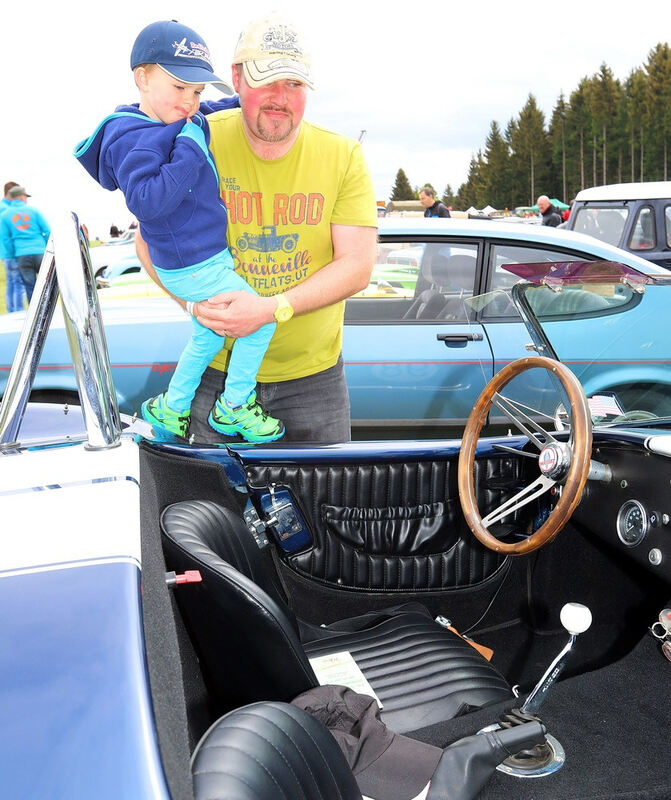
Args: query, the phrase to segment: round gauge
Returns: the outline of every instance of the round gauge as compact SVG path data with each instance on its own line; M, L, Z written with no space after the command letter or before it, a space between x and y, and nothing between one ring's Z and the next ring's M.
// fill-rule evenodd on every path
M616 526L618 536L623 543L628 546L634 546L639 544L644 538L648 531L649 527L648 517L645 509L639 501L635 500L629 500L622 505L618 513Z

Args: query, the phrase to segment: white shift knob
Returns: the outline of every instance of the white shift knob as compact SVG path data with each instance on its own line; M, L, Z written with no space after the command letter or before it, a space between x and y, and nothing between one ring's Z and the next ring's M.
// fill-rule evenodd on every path
M589 628L592 622L592 615L590 609L585 605L578 603L567 603L562 608L560 614L560 621L569 634L576 635L583 633Z

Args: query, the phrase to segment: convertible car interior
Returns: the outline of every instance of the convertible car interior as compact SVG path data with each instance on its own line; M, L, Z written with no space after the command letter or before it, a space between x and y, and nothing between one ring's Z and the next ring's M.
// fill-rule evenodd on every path
M560 362L564 330L569 348L578 318L609 342L636 336L651 350L643 325L656 290L668 289L668 279L633 275L607 262L586 276L584 264L515 266L522 280L510 291L532 337L527 355L496 370L472 411L461 439L312 445L218 446L183 440L160 441L134 420L123 420L124 436L138 448L142 626L153 717L169 797L200 800L359 799L379 800L632 798L666 800L671 797L669 687L671 666L671 419L650 411L651 390L632 380L622 395L586 397L590 374L586 364ZM483 436L492 414L509 420L507 436ZM16 449L15 431L6 425L11 395L3 406L0 441ZM95 318L81 342L96 340ZM101 421L99 432L114 426L114 413ZM661 379L656 398L671 390Z

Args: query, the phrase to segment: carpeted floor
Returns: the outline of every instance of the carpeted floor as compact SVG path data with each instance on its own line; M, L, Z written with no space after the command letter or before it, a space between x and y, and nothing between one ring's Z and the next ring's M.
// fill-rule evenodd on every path
M647 634L628 655L609 666L561 681L551 690L540 715L549 732L559 740L566 753L566 763L560 771L551 776L534 779L520 779L496 772L479 796L479 800L667 800L671 797L671 749L669 700L671 696L671 665L661 653L658 642ZM444 746L496 720L499 709L486 709L457 720L417 733L416 738L437 743L442 733Z

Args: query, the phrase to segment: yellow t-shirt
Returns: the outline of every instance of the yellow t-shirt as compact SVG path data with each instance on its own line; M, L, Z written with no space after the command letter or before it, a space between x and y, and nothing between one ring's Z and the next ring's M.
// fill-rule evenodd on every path
M377 227L376 203L371 179L359 143L304 121L297 139L287 155L275 160L262 160L251 150L242 126L240 111L236 109L207 116L211 132L210 146L220 177L221 196L228 210L228 244L238 273L262 296L275 295L304 280L333 259L331 224ZM277 382L311 375L333 366L341 350L344 301L298 316L278 325L258 373L261 382ZM224 348L210 365L225 371L230 351Z

